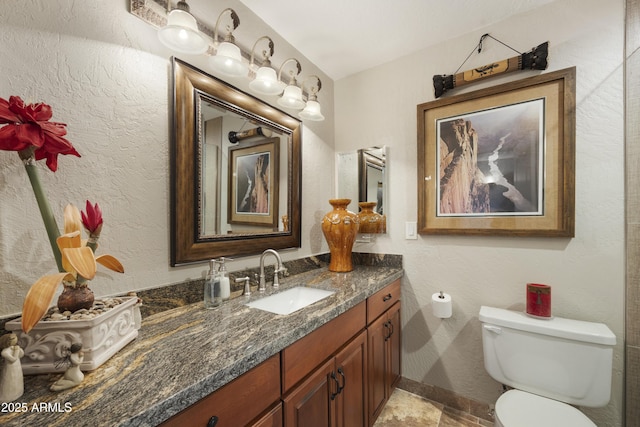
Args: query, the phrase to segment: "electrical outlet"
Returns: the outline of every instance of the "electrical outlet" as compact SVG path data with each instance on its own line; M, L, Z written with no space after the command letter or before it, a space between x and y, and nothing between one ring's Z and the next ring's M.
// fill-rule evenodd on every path
M414 221L409 221L405 223L405 239L417 239L417 223Z

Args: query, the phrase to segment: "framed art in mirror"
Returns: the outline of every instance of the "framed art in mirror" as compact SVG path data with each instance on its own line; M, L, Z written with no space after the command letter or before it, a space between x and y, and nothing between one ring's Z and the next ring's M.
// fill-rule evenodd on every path
M263 225L267 224L277 230L278 220L276 211L278 204L278 184L279 168L278 162L279 138L273 138L248 145L229 148L229 195L228 214L229 222L233 224Z
M570 68L418 105L418 227L421 234L453 234L574 237L575 125L575 68Z
M268 248L280 249L300 247L301 157L301 122L268 104L176 58L172 58L172 86L173 94L171 125L171 266L203 261L222 256L240 256L258 254ZM249 203L240 207L235 205L238 197L246 198Z

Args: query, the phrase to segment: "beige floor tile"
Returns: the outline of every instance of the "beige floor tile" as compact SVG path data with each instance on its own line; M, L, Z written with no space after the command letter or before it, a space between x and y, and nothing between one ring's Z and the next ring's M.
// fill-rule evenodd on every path
M400 389L396 389L391 396L388 402L373 427L409 427L438 426L442 410L442 405L432 402L413 394Z
M461 411L447 407L440 403L434 402L401 389L396 389L393 393L384 409L374 425L374 427L477 427L487 424L480 424L477 417Z

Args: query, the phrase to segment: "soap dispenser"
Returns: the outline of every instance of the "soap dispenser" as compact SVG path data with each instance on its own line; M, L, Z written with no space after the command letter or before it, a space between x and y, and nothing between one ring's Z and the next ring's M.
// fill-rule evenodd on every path
M215 268L216 261L212 259L209 262L209 270L206 276L204 286L204 307L209 310L218 306L222 303L220 280L219 275Z
M216 261L220 264L220 266L218 271L218 275L220 283L220 296L223 301L228 300L230 296L230 281L228 273L226 269L225 260L226 260L223 256Z

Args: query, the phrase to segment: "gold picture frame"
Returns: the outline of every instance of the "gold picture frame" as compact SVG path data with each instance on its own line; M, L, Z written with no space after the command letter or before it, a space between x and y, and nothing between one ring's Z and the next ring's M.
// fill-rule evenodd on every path
M446 234L575 237L575 66L497 86L417 105L418 141L418 233L423 234Z
M277 230L278 226L278 191L279 169L279 138L269 138L229 148L229 198L228 213L229 223L268 227Z

